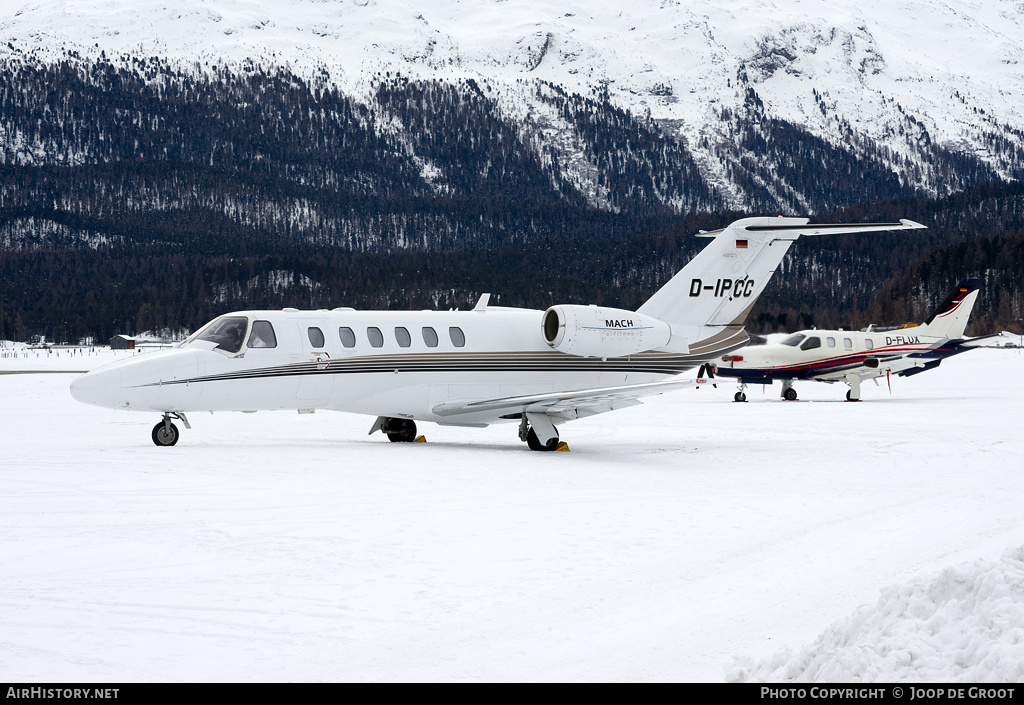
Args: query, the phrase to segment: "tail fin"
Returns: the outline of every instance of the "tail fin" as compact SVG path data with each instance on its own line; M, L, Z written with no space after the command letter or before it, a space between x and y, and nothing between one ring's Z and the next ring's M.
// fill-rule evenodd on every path
M652 316L668 323L672 329L672 337L665 349L706 355L734 349L748 340L743 326L750 311L793 242L803 235L815 235L924 228L919 224L905 220L895 223L863 224L827 224L809 225L807 218L760 217L739 220L721 230L698 235L715 239L636 311L642 314Z
M958 339L963 337L972 310L977 299L982 282L981 278L970 278L961 280L940 305L936 308L919 328L920 332L926 335L952 339Z

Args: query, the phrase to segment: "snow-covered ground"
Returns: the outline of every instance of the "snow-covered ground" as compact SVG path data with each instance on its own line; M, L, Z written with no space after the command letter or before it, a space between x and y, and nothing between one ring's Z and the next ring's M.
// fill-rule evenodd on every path
M779 386L748 390L751 403L732 404L732 385L666 394L635 407L567 424L561 430L572 452L543 454L526 451L511 425L478 430L421 425L427 444L393 444L367 432L373 419L338 413L195 414L176 448L156 448L148 437L157 416L100 410L76 403L67 391L74 374L0 374L0 672L10 681L679 681L768 680L1009 682L1024 680L1024 438L1024 353L984 349L945 361L939 369L881 387L866 385L862 404L843 403L841 386L802 384L799 403L777 400ZM63 349L35 359L24 349L20 358L0 357L0 371L89 369L115 354L72 355Z

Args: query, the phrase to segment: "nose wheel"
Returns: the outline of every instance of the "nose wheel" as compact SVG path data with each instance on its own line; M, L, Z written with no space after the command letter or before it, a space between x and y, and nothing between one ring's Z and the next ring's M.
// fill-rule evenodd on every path
M152 440L158 446L172 446L176 444L179 438L179 429L167 418L154 426L152 433Z
M180 436L179 430L171 421L172 416L182 421L187 429L191 427L183 413L165 413L162 421L153 427L151 436L155 445L162 447L172 446L176 444Z

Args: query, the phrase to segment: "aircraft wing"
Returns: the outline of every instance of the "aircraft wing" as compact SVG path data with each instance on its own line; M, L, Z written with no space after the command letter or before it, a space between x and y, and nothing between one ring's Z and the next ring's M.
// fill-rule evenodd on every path
M984 347L989 346L998 339L1011 342L1019 340L1021 336L1018 334L1014 334L1004 330L1003 332L981 336L964 340L958 344L962 347Z
M706 379L699 378L640 384L546 393L481 400L456 401L444 402L433 407L433 413L442 417L454 417L483 414L495 417L507 414L531 412L566 419L580 418L640 404L639 397L647 396L706 383Z
M878 365L871 366L862 361L812 370L807 374L808 378L820 381L832 382L844 380L850 371L854 371L863 379L880 376L887 372L896 373L909 368L922 366L926 361L918 358L910 358L905 355L891 355L876 358Z

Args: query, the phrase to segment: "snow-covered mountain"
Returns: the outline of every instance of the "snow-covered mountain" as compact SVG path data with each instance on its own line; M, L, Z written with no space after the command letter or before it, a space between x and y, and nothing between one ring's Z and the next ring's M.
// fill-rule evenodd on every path
M841 0L732 1L712 4L690 0L636 0L632 3L517 0L80 0L46 1L0 0L0 58L33 56L55 60L73 52L86 58L162 57L186 69L254 62L264 67L285 66L296 73L335 84L347 94L372 104L375 88L387 75L448 81L472 78L512 117L536 127L569 166L566 177L600 205L600 185L588 176L584 145L553 106L535 97L541 81L585 97L606 98L640 118L651 117L687 147L708 181L733 208L747 205L752 181L792 209L813 209L814 203L785 177L785 156L768 157L765 167L750 167L759 157L758 126L775 119L894 172L908 188L931 194L956 190L975 175L1017 178L1024 167L1024 22L1024 2L1004 0L950 4L937 0L865 0L854 6ZM668 204L684 210L688 204L665 197ZM968 167L948 167L952 160L966 160Z

